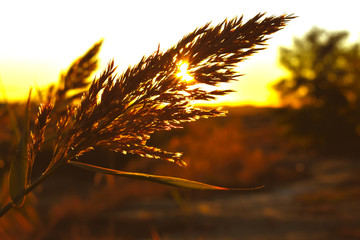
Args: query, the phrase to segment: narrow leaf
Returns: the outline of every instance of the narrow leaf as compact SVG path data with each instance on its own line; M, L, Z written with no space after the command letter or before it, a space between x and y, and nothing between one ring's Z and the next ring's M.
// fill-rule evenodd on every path
M258 189L263 187L249 188L226 188L207 184L190 180L180 178L165 176L153 175L141 173L132 172L128 172L111 169L101 167L84 163L79 162L69 161L68 163L81 168L92 171L101 173L106 174L116 175L125 177L139 179L143 180L172 186L192 189L209 190L228 190L226 191L235 190L253 190Z
M9 190L10 196L15 206L21 206L24 201L27 176L28 168L28 161L27 157L28 157L27 147L29 135L29 121L30 101L31 91L30 89L28 100L25 109L25 114L24 119L25 127L23 130L18 147L16 151L10 167L9 182Z

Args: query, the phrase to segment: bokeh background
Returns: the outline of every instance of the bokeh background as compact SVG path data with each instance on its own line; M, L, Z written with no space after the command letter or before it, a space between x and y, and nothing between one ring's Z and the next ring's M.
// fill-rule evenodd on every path
M271 15L294 13L297 17L268 41L268 47L238 65L239 73L246 74L230 86L236 92L207 104L202 107L221 106L229 111L226 117L206 119L184 125L184 129L154 134L149 144L171 151L182 151L189 166L182 168L166 162L145 160L108 152L98 149L81 157L85 161L124 170L182 177L228 187L253 187L265 185L263 189L252 191L230 192L212 192L177 189L156 184L90 173L74 167L62 168L31 194L21 209L13 210L0 219L0 239L276 239L360 239L360 186L360 150L360 68L359 35L356 1L196 1L67 1L4 1L0 3L1 14L0 65L1 96L0 113L0 167L1 187L0 204L7 201L7 174L11 157L17 146L15 122L21 122L25 101L30 87L45 92L50 84L55 84L73 61L100 39L104 39L99 58L101 71L112 58L119 67L119 73L157 49L159 42L161 50L170 47L186 34L210 21L215 24L243 14L245 21L261 11ZM51 153L50 146L39 156L34 175L39 175Z

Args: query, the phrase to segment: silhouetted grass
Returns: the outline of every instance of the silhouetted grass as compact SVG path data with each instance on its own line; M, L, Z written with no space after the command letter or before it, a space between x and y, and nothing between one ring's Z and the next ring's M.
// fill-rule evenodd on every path
M239 75L236 70L237 64L254 53L263 49L268 36L283 28L293 16L289 15L266 17L262 13L244 23L242 17L228 20L214 26L207 24L184 37L173 47L163 52L158 50L148 57L143 57L137 65L130 67L122 74L117 74L113 61L109 63L105 70L88 84L88 79L96 68L97 64L96 56L101 46L101 42L95 44L87 53L72 64L66 74L62 76L58 86L52 86L48 89L45 102L40 104L35 121L32 114L30 96L25 109L20 141L17 152L11 161L9 182L11 201L0 210L0 217L14 207L21 207L27 195L61 166L69 164L97 172L107 173L183 187L199 189L225 190L229 189L178 178L121 171L89 164L76 160L83 154L97 148L153 159L159 159L176 163L181 166L187 165L179 152L170 152L150 146L146 143L152 133L159 131L180 128L182 123L210 117L223 116L226 112L220 109L206 109L194 107L194 102L214 99L218 96L227 94L233 90L208 90L200 86L207 85L216 87L220 84L238 80ZM52 148L52 156L39 176L32 176L33 167L42 148L47 146ZM177 73L186 62L186 71L193 81L187 81Z

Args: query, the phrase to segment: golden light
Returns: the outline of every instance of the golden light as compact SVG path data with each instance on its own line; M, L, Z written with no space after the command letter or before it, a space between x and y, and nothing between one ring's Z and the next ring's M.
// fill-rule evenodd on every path
M188 73L188 69L189 65L187 62L180 61L179 66L179 72L175 75L178 77L187 82L190 82L194 80L194 78Z

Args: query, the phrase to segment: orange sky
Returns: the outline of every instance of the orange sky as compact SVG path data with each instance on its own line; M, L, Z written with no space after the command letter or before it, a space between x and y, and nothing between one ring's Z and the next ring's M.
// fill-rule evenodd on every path
M59 1L13 1L1 1L0 6L1 12L0 17L1 27L0 50L0 79L4 86L7 96L11 100L25 98L31 86L45 87L52 82L57 82L60 71L65 71L71 62L86 51L94 43L103 38L104 42L100 56L102 67L113 57L121 72L129 65L135 64L144 55L150 54L157 49L159 42L162 48L166 48L176 43L184 35L207 22L219 23L222 19L243 15L247 20L259 12L266 12L270 15L277 15L285 13L293 13L300 17L291 22L286 28L275 34L269 42L269 48L253 56L239 65L239 72L245 74L239 81L230 87L238 91L218 101L219 103L234 105L244 104L263 105L278 105L277 95L271 89L271 85L285 73L279 67L277 63L277 51L279 46L290 46L294 35L301 36L314 25L332 30L346 30L351 31L353 40L357 40L359 32L357 25L357 8L353 6L354 2L344 0L340 7L338 1L269 1L265 0L251 1L228 0L166 1L86 1L63 0Z

